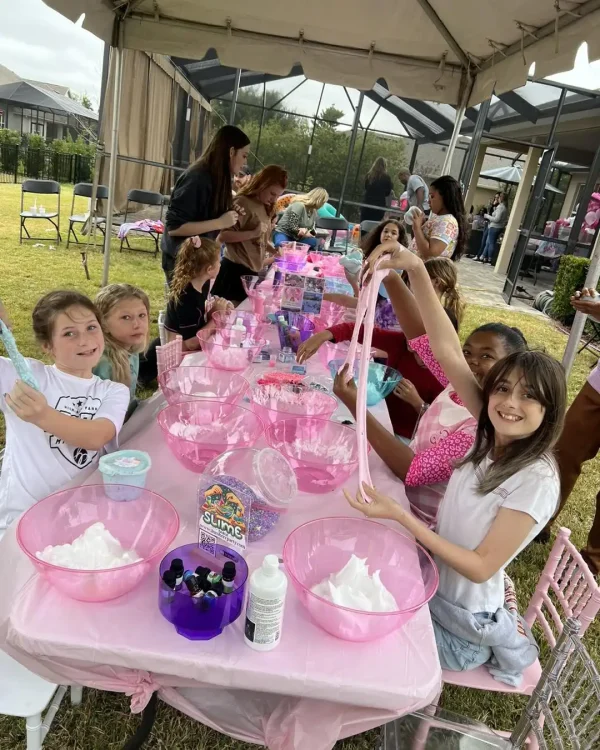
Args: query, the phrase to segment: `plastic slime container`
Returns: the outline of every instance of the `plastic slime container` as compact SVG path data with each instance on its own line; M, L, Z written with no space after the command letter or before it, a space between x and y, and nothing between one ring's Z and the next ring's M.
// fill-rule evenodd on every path
M251 508L248 533L248 540L252 542L260 540L272 529L279 520L281 514L286 512L297 493L297 483L294 471L288 460L278 451L271 448L260 449L237 449L226 452L212 461L204 470L204 475L216 477L241 495L244 502L249 503Z
M151 467L151 459L148 453L135 450L122 450L100 457L99 468L102 474L107 496L116 501L129 501L137 499L145 486L147 473Z
M182 546L171 551L164 557L159 567L158 598L159 608L163 616L174 625L179 634L191 640L209 640L219 635L225 627L236 620L241 615L248 573L248 568L244 559L234 550L218 544L213 545L213 554L203 549L197 543ZM226 562L231 561L235 563L236 573L233 592L213 599L193 599L185 585L179 591L168 588L162 580L163 573L170 568L172 560L179 557L183 562L185 570L195 571L198 566L208 567L215 572L221 573Z
M334 395L311 389L303 384L287 384L283 385L273 384L256 385L250 390L251 409L262 419L265 425L294 416L300 417L313 416L329 419L338 407L338 402Z
M423 548L408 537L377 522L362 519L338 517L317 519L298 527L288 536L283 549L284 564L298 597L316 623L333 636L350 641L373 641L401 628L422 607L434 596L438 585L438 572L434 562ZM345 566L352 554L366 559L370 572L381 570L381 581L395 598L399 609L394 612L366 612L339 606L313 593L311 588Z
M48 496L31 507L20 519L17 529L17 541L36 569L47 581L67 596L80 601L99 602L115 599L132 590L156 565L179 531L179 517L174 507L164 497L144 489L138 489L139 495L134 502L115 502L109 498L104 485L84 485ZM71 543L95 522L101 522L125 549L133 549L142 560L122 567L103 570L81 570L61 567L38 559L36 555L47 546Z

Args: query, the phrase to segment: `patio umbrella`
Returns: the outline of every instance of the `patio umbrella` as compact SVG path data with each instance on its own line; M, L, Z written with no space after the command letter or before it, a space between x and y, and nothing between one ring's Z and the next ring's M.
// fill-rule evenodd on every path
M522 176L522 168L519 166L514 164L509 166L488 169L480 173L480 177L510 184L519 184ZM565 193L547 182L544 190L558 194L563 194Z

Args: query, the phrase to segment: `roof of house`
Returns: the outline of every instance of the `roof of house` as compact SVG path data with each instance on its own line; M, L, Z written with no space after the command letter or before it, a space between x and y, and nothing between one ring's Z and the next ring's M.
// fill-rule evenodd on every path
M45 89L64 96L68 96L69 87L57 84L44 82L28 79L23 79L27 82L32 84L38 87Z
M51 88L46 88L21 79L15 82L0 85L0 99L23 106L37 108L41 110L62 114L71 115L97 121L98 117L97 113L87 109L78 102L58 93Z
M0 64L0 85L17 82L21 80L20 77L8 68Z

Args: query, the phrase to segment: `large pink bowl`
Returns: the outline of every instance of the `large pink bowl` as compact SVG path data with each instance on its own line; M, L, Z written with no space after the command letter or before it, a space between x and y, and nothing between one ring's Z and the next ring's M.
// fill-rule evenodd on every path
M358 469L358 451L355 429L331 420L308 417L282 419L269 426L266 432L266 438L270 446L280 451L289 461L294 469L300 490L313 494L322 494L339 488Z
M309 244L293 241L281 243L280 248L283 255L283 259L287 262L296 263L300 264L305 262L310 248Z
M434 562L423 548L406 536L377 522L356 518L337 517L317 519L299 526L288 536L283 549L284 564L298 597L318 625L333 636L350 641L373 641L401 628L422 607L434 596L438 585L438 572ZM360 611L336 605L311 592L311 588L346 565L352 554L360 558L366 558L370 574L380 569L382 582L393 595L399 607L398 611L386 613Z
M212 367L222 370L239 371L245 371L252 363L257 354L266 343L265 339L255 338L250 334L244 335L229 328L223 328L208 332L204 329L198 331L197 336L202 349L207 355L208 364ZM240 347L240 340L243 345Z
M205 400L201 401L190 401L167 406L158 414L158 422L169 447L178 460L189 470L200 473L209 462L228 449L251 447L265 431L261 418L248 409L234 405Z
M350 342L343 341L337 344L331 341L327 341L318 349L319 359L323 367L327 370L329 370L329 362L335 359L345 359L349 349Z
M313 321L315 325L315 330L319 332L326 329L344 322L346 315L350 312L349 309L335 303L326 301L322 303L320 314L317 316L313 316Z
M188 366L169 369L160 374L158 379L162 392L170 405L184 401L203 400L217 401L223 403L235 403L243 397L249 387L248 381L237 373L220 370L203 366Z
M70 598L82 601L99 602L111 600L130 592L151 571L155 569L179 531L179 517L174 507L164 497L141 488L135 500L128 502L113 501L107 496L103 485L85 485L48 496L31 507L20 520L17 529L17 541L37 570L46 580ZM47 546L71 543L91 525L100 521L125 549L134 549L143 560L115 569L86 571L66 568L41 561L35 555Z
M337 399L333 396L307 387L303 385L288 385L271 384L267 385L255 385L250 392L251 408L263 421L267 425L286 418L311 416L329 419L338 407Z

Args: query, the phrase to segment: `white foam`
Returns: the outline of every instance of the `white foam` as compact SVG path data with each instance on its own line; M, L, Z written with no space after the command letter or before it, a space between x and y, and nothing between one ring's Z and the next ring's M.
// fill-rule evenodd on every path
M85 570L98 570L116 568L138 562L142 559L134 550L125 550L120 543L106 528L102 522L96 522L88 527L84 532L71 543L62 545L48 546L35 554L39 559L54 565L72 569Z
M368 569L366 558L362 559L357 557L353 554L347 564L339 571L330 575L311 589L313 593L339 606L370 612L389 612L398 611L398 606L394 597L381 581L379 569L370 575Z

